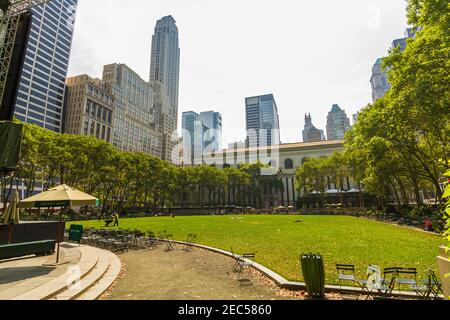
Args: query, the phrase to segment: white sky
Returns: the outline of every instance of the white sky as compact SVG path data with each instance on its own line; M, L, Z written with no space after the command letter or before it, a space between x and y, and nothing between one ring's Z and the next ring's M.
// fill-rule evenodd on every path
M219 111L223 117L224 148L227 142L245 139L245 97L262 94L273 93L277 102L280 117L281 137L284 143L301 141L305 113L311 113L315 126L325 130L327 114L333 103L337 103L346 110L349 117L371 101L370 75L372 65L378 57L386 55L393 39L402 37L406 26L406 0L165 0L79 0L69 72L70 76L86 73L95 77L101 77L102 65L115 62L127 64L145 79L149 79L151 38L156 21L161 17L170 14L176 19L180 34L181 62L179 112L180 124L182 111Z

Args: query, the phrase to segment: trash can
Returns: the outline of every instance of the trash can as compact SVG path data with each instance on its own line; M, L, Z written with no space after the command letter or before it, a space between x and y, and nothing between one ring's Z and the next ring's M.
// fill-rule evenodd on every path
M71 225L70 227L68 239L69 242L75 242L79 244L81 243L81 241L83 233L83 226L81 225Z

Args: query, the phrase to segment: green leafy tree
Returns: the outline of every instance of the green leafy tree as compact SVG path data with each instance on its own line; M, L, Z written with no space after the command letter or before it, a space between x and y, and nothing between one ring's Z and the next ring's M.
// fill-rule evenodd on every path
M330 171L327 163L327 158L309 158L297 169L296 176L296 184L299 191L304 191L305 195L309 195L313 193L318 193L320 197L320 206L324 207L325 199L325 193L327 189L328 183L327 179L327 175Z

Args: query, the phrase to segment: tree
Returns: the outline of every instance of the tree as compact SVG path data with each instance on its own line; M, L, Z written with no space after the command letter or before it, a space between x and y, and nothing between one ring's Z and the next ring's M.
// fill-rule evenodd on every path
M325 192L326 192L328 183L327 178L327 174L329 173L329 169L327 167L327 158L309 158L297 169L296 176L296 182L297 188L299 192L304 191L305 195L308 195L314 193L318 193L320 197L319 201L320 206L323 206L325 201Z
M384 67L388 69L388 77L391 88L385 97L363 109L356 124L346 135L345 152L351 163L351 176L364 185L365 190L378 196L381 204L386 205L386 194L394 193L398 203L410 204L410 193L418 204L422 203L420 189L433 187L437 198L442 199L440 180L443 173L449 169L450 149L450 77L450 13L447 0L409 0L407 12L409 21L412 25L416 34L414 38L409 40L405 51L401 52L398 48L392 49L383 61Z
M228 203L232 203L235 205L243 205L243 197L242 199L243 194L238 191L246 188L250 185L252 178L250 174L242 170L230 167L223 170L227 177L227 188L229 199Z

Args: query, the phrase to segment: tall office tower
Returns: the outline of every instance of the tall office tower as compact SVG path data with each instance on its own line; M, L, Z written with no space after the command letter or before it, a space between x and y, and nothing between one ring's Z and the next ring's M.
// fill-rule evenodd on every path
M200 116L198 113L191 111L187 112L183 112L182 117L182 128L183 150L183 158L185 164L194 164L194 160L197 158L201 158L201 154L204 152L204 148L203 133L205 130L201 121L200 120Z
M210 111L206 112L200 112L200 120L207 129L204 135L204 139L205 149L209 152L216 152L221 150L222 146L222 116L219 112Z
M352 119L353 120L352 125L353 126L355 125L359 117L360 112L359 111L355 114L353 114Z
M154 105L154 94L150 84L139 77L134 71L124 64L112 64L104 66L103 74L103 81L106 85L107 93L113 96L115 106L113 124L114 131L113 140L113 145L118 149L124 151L143 152L157 157L161 157L161 139L157 124L158 120L156 111Z
M15 108L15 115L18 119L28 123L32 123L59 133L63 131L63 107L65 91L65 87L72 41L76 9L78 0L52 0L47 3L32 8L32 20L31 29L25 55L25 60L21 76L17 100Z
M201 159L202 154L206 152L208 153L220 151L221 149L222 125L222 117L220 113L212 111L207 112L203 112L199 114L190 110L189 112L183 112L182 119L184 159L185 163L194 163L194 160Z
M161 123L162 137L162 158L166 160L171 160L172 149L177 145L173 138L173 133L177 130L178 114L179 75L180 69L180 52L178 34L178 30L176 22L172 16L166 16L157 21L152 39L150 79L155 92L159 91L157 94L164 98L156 106ZM167 100L165 105L162 104L163 100ZM157 86L157 81L161 84Z
M246 119L247 139L246 144L251 147L279 145L280 143L280 131L278 109L273 94L264 95L246 98Z
M99 79L94 79L85 74L79 76L71 77L67 79L67 100L65 110L65 127L64 132L70 134L84 135L93 136L112 144L113 133L114 101L113 96L107 93L105 84Z
M382 58L378 58L372 69L372 76L370 81L372 88L372 99L374 103L385 95L389 91L390 87L387 77L388 69L386 70L382 68ZM399 47L402 52L406 49L407 43L407 39L415 37L415 29L409 28L405 30L405 34L403 38L393 40L391 45L391 49Z
M318 129L313 125L311 116L312 115L309 114L305 115L305 125L304 129L302 133L303 138L303 142L315 142L324 141L325 139L324 131Z
M382 58L378 58L372 69L372 76L370 81L372 88L372 99L374 103L381 98L389 91L390 87L387 77L387 70L382 69Z
M343 110L336 104L334 104L331 111L328 115L327 122L327 137L329 141L338 140L343 140L346 132L350 129L350 120L347 116L344 110Z

